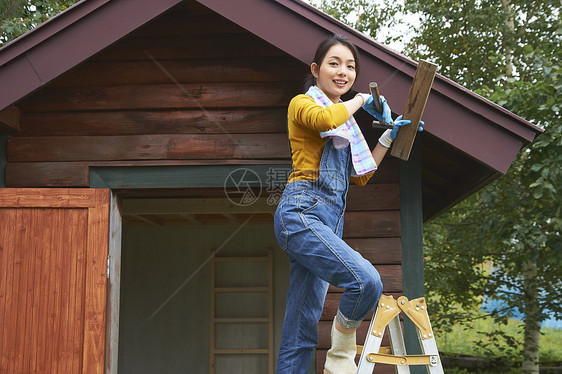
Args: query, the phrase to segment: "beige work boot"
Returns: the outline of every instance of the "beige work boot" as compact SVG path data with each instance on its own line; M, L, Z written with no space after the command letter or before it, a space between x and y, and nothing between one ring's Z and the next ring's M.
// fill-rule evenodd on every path
M346 334L341 332L336 329L336 320L334 320L331 331L331 347L327 353L324 370L324 374L356 374L357 370L357 367L355 363L355 358L357 350L356 343L356 333Z

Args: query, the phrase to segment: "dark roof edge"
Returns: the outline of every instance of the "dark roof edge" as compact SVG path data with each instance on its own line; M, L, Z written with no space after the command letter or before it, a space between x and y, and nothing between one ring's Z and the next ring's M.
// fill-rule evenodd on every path
M0 98L0 110L6 108L87 59L184 0L83 0L62 13L0 49L0 86L10 87Z
M42 23L33 29L4 45L0 49L0 67L10 61L16 58L55 34L63 30L110 1L110 0L82 0Z

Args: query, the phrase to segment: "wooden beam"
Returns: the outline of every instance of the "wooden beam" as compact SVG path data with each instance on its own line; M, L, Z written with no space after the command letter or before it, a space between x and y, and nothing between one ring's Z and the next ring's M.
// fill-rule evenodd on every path
M25 137L16 137L9 140L8 147L8 162L26 162L41 161L45 162L78 161L154 160L185 160L206 159L210 160L229 159L244 159L287 158L290 154L285 133L277 134L180 134L158 135L92 136Z
M22 115L20 136L42 136L107 135L116 136L120 135L161 134L178 134L243 133L286 133L287 129L286 119L287 111L285 107L276 108L234 109L210 109L202 110L198 108L182 110L145 110L106 112L91 111L85 112L27 112Z
M156 215L185 214L228 214L251 213L267 213L274 212L276 207L268 203L266 198L259 198L253 204L246 206L242 206L234 204L226 198L199 198L145 199L124 199L122 203L124 213L141 215L145 214Z
M8 132L15 131L19 131L20 129L21 110L17 107L12 105L1 111L0 112L0 132L6 131Z
M248 83L195 83L167 84L133 85L62 87L47 87L42 89L40 93L31 96L20 104L23 111L61 111L137 109L142 110L155 109L202 108L207 109L236 107L285 107L298 89L298 85L294 82L250 82Z
M391 155L400 159L407 161L409 157L415 138L431 88L437 69L437 65L421 60L418 65L414 79L410 90L406 107L403 113L403 119L411 120L411 124L400 128L398 132L391 151Z

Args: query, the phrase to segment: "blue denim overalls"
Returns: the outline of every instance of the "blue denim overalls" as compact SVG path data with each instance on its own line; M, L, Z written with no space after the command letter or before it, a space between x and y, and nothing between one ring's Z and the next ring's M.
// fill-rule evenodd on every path
M345 207L352 165L349 146L339 150L334 147L330 136L326 141L320 164L319 176L316 181L295 181L287 184L276 211L274 222L275 234L280 246L287 254L291 263L290 282L277 369L277 374L302 374L307 372L313 351L318 343L318 334L317 325L321 316L329 284L345 289L341 299L336 319L347 328L356 328L377 303L382 291L382 283L378 273L371 263L350 247L342 239Z

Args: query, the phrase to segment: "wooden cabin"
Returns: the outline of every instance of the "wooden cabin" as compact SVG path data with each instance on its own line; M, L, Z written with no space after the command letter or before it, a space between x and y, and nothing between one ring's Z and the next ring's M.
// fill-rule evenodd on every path
M112 0L90 0L81 2L0 50L0 373L273 373L281 333L290 264L273 236L272 216L291 167L285 120L289 99L301 91L301 83L318 43L332 33L347 35L360 50L362 70L355 89L366 93L368 83L375 80L397 115L404 107L417 64L298 0ZM349 244L371 261L382 275L385 293L419 298L423 293L422 224L505 173L518 152L540 132L539 128L438 74L424 114L425 131L418 136L408 163L387 157L367 187L351 186L344 235ZM321 373L341 289L330 288L319 329L320 341L310 372ZM373 127L367 114L355 116L372 146L382 131ZM394 373L394 368L378 364L374 373ZM369 322L365 321L357 340L364 338Z

